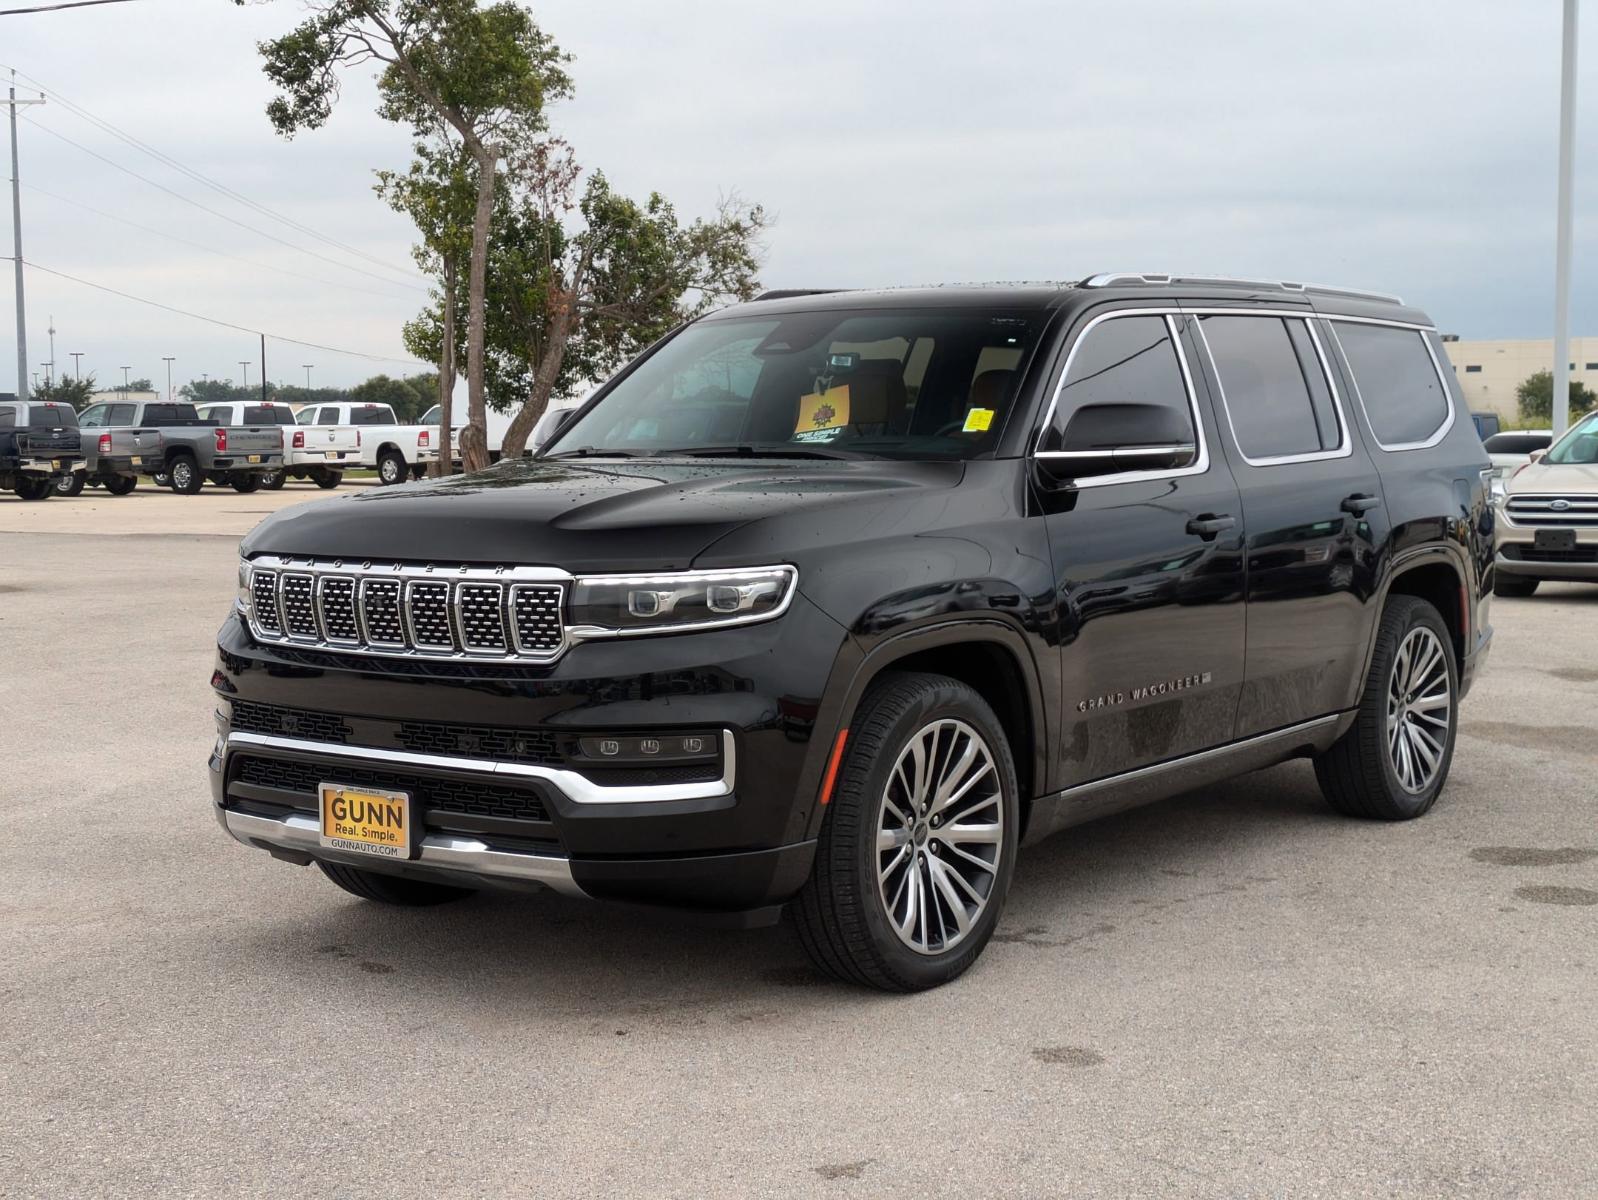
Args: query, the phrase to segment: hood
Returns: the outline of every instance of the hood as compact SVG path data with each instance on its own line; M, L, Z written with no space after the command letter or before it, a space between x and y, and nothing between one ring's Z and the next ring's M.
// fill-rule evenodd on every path
M1506 495L1529 494L1550 494L1591 496L1598 500L1598 464L1550 464L1539 462L1529 466L1507 481L1505 488Z
M737 528L774 515L809 509L846 508L862 500L955 486L963 471L960 463L920 464L884 461L682 460L553 461L525 459L503 463L481 473L388 488L284 509L263 522L242 541L241 552L365 560L457 563L471 565L550 565L573 571L664 570L688 568L702 551Z

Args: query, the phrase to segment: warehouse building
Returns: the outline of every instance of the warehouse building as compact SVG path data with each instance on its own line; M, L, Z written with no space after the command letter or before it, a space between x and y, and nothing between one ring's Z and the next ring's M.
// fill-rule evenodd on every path
M1496 412L1506 424L1519 421L1517 387L1530 376L1540 370L1551 370L1553 363L1553 339L1499 340L1457 340L1445 334L1445 349L1472 412ZM1598 337L1571 338L1569 357L1571 378L1598 392Z

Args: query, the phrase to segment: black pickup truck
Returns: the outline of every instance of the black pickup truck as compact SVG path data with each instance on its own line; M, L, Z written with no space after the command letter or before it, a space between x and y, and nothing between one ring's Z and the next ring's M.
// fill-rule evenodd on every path
M691 321L605 385L537 456L460 476L280 511L243 540L236 608L219 632L212 801L225 831L369 900L433 904L485 887L547 886L571 895L671 906L754 924L788 906L816 964L842 979L896 991L934 986L968 968L995 931L1023 846L1093 818L1295 758L1309 758L1329 806L1352 817L1406 821L1430 810L1447 781L1462 701L1488 654L1495 531L1487 458L1432 323L1422 311L1371 293L1259 281L1106 274L1069 284L772 295ZM1402 856L1415 840L1376 835L1369 853Z
M60 480L68 480L82 467L81 446L75 410L69 406L50 402L22 401L13 398L0 400L0 489L13 491L24 500L42 500L51 497Z

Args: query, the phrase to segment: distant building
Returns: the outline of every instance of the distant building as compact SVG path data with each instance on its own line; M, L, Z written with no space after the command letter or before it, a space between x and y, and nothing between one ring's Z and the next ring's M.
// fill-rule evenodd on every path
M1516 387L1539 370L1551 370L1553 363L1553 339L1445 341L1445 349L1472 412L1496 412L1507 423L1519 420ZM1569 340L1571 381L1579 381L1598 392L1598 337L1578 337Z
M92 394L89 403L106 402L159 402L162 398L161 393L154 391L135 391L116 388L98 390Z

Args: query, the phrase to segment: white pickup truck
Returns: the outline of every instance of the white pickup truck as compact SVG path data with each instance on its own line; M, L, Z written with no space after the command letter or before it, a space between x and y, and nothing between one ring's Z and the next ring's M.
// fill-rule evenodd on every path
M297 419L301 426L353 426L358 432L358 461L361 466L376 469L381 484L388 485L401 483L411 478L422 478L429 464L438 458L438 431L436 427L400 424L391 406L383 403L340 402L309 404L298 410Z
M281 489L289 478L308 479L323 489L335 488L341 483L344 470L360 464L361 434L359 428L341 425L300 425L288 404L267 401L255 403L214 403L198 407L199 416L225 426L271 424L283 427L283 469L262 478L261 487L272 490Z

